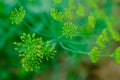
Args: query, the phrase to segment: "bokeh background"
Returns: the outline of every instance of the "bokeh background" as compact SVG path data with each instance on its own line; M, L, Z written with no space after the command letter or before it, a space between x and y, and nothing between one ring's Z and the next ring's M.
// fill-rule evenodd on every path
M120 80L120 65L115 63L111 58L101 59L99 63L95 64L91 63L91 62L88 57L88 56L76 54L68 53L60 48L58 48L59 52L56 57L54 61L47 65L43 65L43 68L38 71L32 72L26 72L21 66L20 58L19 58L18 54L14 49L13 41L20 41L19 36L24 32L29 33L33 33L33 32L47 40L53 38L49 35L49 31L47 35L41 33L45 33L41 31L46 31L44 27L49 26L53 26L53 21L49 15L49 12L52 7L57 7L59 6L61 8L66 6L67 0L63 0L63 4L61 5L57 5L50 0L0 0L0 80ZM101 7L106 11L106 15L109 15L115 18L114 23L115 23L113 27L117 30L120 31L120 0L96 0L99 2L95 5L97 5ZM26 11L26 15L24 20L31 26L32 30L32 31L27 28L23 21L20 24L16 25L12 25L10 20L9 19L9 15L12 10L17 7L21 7L22 6L24 7ZM108 51L111 52L117 47L120 46L120 43L118 42L111 41ZM81 1L87 2L87 0L77 0L78 2ZM56 23L56 25L54 26L60 25Z

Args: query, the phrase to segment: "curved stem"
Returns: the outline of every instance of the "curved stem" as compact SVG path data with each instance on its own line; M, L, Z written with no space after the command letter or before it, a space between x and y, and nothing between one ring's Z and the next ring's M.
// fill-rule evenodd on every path
M50 37L50 35L42 32L43 33L37 33L39 32L35 31L36 33L41 35L49 37L48 36ZM24 20L23 22L33 33L34 31Z
M23 19L23 23L32 31L32 29Z
M25 16L29 19L27 20L34 25L34 23L38 22L37 21L37 19L36 21L34 17L33 19L31 15L27 15ZM28 14L30 14L29 12Z
M57 41L63 37L62 35L58 37L58 38L50 40L51 43L55 41Z
M84 24L83 23L81 27L78 28L81 29L85 28L85 26L89 24L87 23Z
M95 42L83 42L85 43L81 42L73 41L66 40L62 40L64 41L71 44L76 44L80 45L91 44L95 44L97 42L93 41Z
M64 46L62 42L60 42L58 43L62 46L61 47L68 51L75 53L84 54L88 55L90 53L88 53L81 51L75 51Z
M58 43L62 46L61 47L68 51L75 53L87 55L90 55L90 53L88 53L81 51L75 51L71 49L64 46L62 42L60 42ZM100 54L102 55L97 55L100 57L111 57L113 56L108 54L104 55Z
M85 37L89 38L87 37L92 38L97 38L99 36L97 35L88 35L90 36L86 35L78 35L78 37Z

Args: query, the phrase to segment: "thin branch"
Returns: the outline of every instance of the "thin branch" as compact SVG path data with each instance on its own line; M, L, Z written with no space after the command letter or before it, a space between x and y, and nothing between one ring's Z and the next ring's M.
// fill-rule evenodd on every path
M84 54L88 55L90 53L88 53L81 51L75 51L64 46L62 42L60 42L58 43L62 46L61 47L68 51L75 53Z

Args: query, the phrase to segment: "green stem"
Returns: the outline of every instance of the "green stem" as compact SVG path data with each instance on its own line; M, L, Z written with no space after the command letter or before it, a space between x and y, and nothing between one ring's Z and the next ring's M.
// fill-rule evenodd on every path
M32 32L32 28L24 21L23 22Z
M58 41L62 38L64 37L62 35L58 37L58 38L50 40L51 43L54 42Z
M78 28L81 29L85 28L86 25L88 25L88 23L84 23L86 24L82 24L81 27Z
M83 54L84 55L88 55L89 57L90 53L88 53L81 51L75 51L71 49L64 46L62 42L59 42L62 48L68 51L75 53ZM97 55L100 57L112 57L112 55L107 54L105 55Z
M84 45L87 44L95 44L97 42L83 42L85 43L81 42L73 41L66 40L62 40L65 42L72 44Z
M36 33L44 36L50 37L50 35L42 32L43 33L39 33L35 31ZM24 21L22 22L33 32L34 32L32 28Z
M88 53L81 51L75 51L64 46L62 42L59 42L59 43L63 49L64 49L71 52L76 53L88 55Z
M37 19L36 21L31 15L26 15L26 17L27 17L29 22L32 23L33 26L35 22L36 23L37 23ZM29 12L28 14L30 14Z
M91 37L96 38L99 36L97 35L79 35L77 36L82 37L93 38Z

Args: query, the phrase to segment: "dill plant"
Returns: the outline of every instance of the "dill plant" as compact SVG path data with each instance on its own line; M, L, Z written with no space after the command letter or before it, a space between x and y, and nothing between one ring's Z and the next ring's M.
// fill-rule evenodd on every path
M17 50L19 52L19 56L23 59L21 60L23 68L27 71L32 71L36 69L39 69L41 65L41 64L50 59L54 58L54 56L56 52L56 50L54 48L54 44L50 43L49 41L45 42L42 41L42 38L35 38L35 34L30 35L30 34L23 33L23 34L20 38L22 42L14 42L15 47L16 45L15 50Z
M96 4L97 1L94 2L94 3L90 0L88 1L88 5L89 3L91 7L92 5L92 9L96 10L92 12L91 11L87 13L89 14L84 15L85 13L85 11L83 11L87 8L79 3L76 5L74 5L74 1L73 0L69 0L68 2L69 6L69 8L64 8L70 10L67 12L71 12L72 14L72 19L68 19L65 17L69 16L69 14L67 15L64 14L64 10L63 12L61 11L63 16L65 16L64 19L62 18L64 17L61 17L63 20L63 24L64 23L62 27L63 30L62 31L63 35L67 37L65 38L72 37L69 39L72 39L73 36L74 38L76 37L71 35L81 36L84 37L84 35L86 35L86 31L90 32L90 34L87 34L87 35L92 36L94 32L94 30L96 30L97 29L96 22L97 19L104 19L99 17L98 16L99 10L97 14L96 13L97 8L98 10L98 6ZM63 48L64 49L71 52L75 53L79 53L84 55L84 54L89 56L91 61L94 63L98 62L99 61L99 57L109 57L113 58L112 55L112 54L107 55L103 54L100 53L102 53L101 51L106 48L107 43L112 39L116 40L114 41L119 41L120 37L118 33L118 32L113 29L111 24L110 23L110 19L108 22L106 19L105 23L107 26L102 29L101 30L101 34L99 33L96 38L92 38L92 39L96 39L96 43L95 43L96 45L92 48L90 52L82 51L83 50L79 50L77 49L79 48L74 46L74 48L69 46L68 47L63 44L63 42L60 42L60 44ZM78 17L83 18L87 16L88 16L87 22L82 25L83 26L84 26L83 28L79 26L78 25L77 29L72 27L72 25L76 25L73 22L74 18L77 13ZM65 24L68 23L69 20L69 23L73 23L71 24L69 24L67 25L69 26L64 29ZM100 15L105 15L103 16L107 18L109 17L104 14L105 13L100 13ZM72 40L70 42L77 44L80 44L75 41ZM53 19L55 18L52 15ZM57 12L53 13L56 14L56 13ZM77 35L76 34L77 32Z
M97 21L95 20L99 19L98 16L95 11L88 11L86 15L85 9L88 8L84 6L80 3L77 3L77 5L74 5L74 0L69 0L68 3L68 7L63 9L53 8L51 8L49 17L50 16L51 16L53 21L62 25L52 27L51 31L47 31L53 33L52 38L54 39L50 39L47 41L43 41L41 37L39 38L35 38L35 34L31 34L33 35L23 33L23 35L19 38L21 38L21 42L14 42L15 48L19 53L19 55L22 59L21 60L23 68L27 71L33 71L36 69L40 69L40 67L44 62L54 58L54 54L55 56L57 51L55 45L57 45L61 46L61 48L69 53L70 52L75 54L79 54L86 55L90 58L91 62L96 63L99 61L99 57L110 57L114 59L117 63L120 63L120 60L119 55L120 49L118 48L111 54L106 54L108 55L102 54L102 50L106 48L106 44L111 40L111 36L115 41L120 41L120 37L117 31L115 31L112 27L110 20L106 20L104 24L108 26L100 28L97 25L96 27ZM23 10L18 10L20 11L19 13L16 9L12 14L11 19L13 24L17 24L22 21L23 18L24 18L25 12L23 9L24 8L20 8ZM92 9L98 9L97 5L96 5L89 0L88 3L91 7L92 5ZM87 44L88 46L92 46L89 50L88 48L84 49L82 47L82 45L84 45ZM53 0L53 2L58 4L62 4L62 0L56 1L58 0ZM16 14L18 14L23 17L21 17L16 17ZM56 36L53 36L57 34L57 33L61 33L56 37ZM92 42L96 45L91 44L93 39L94 40L96 41ZM101 30L99 32L95 32L99 29ZM50 28L51 25L50 24L48 28ZM90 41L88 44L87 41ZM89 33L85 32L88 31ZM107 18L107 16L104 17ZM26 24L29 26L27 23ZM55 30L58 30L58 32L57 31Z

